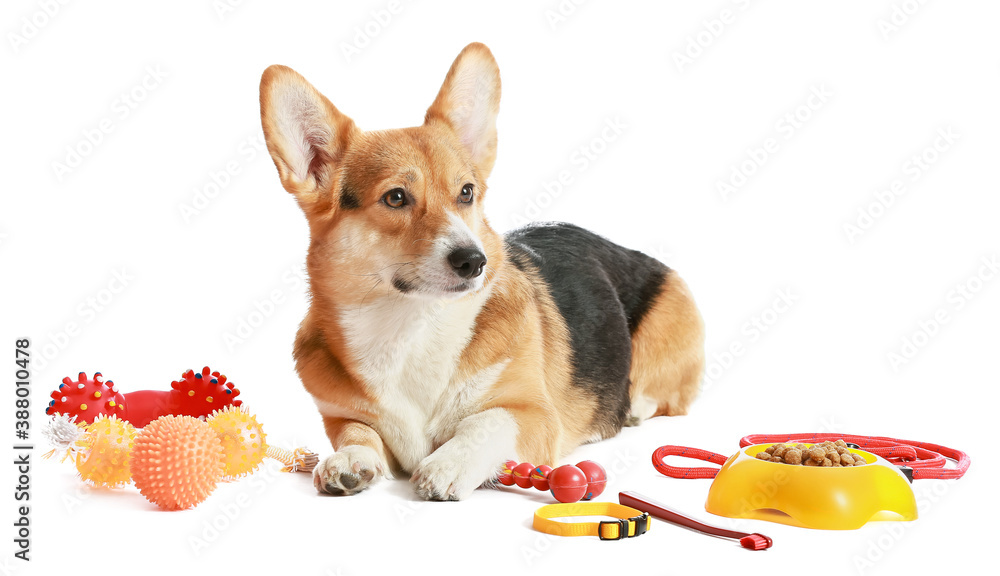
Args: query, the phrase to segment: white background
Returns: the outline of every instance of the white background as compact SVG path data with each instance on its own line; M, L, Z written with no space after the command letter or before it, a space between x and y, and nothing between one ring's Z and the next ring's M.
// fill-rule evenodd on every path
M6 553L0 565L13 574L51 574L83 567L108 574L292 570L300 574L438 573L452 570L515 573L728 570L753 575L793 572L892 574L969 565L994 547L995 536L972 526L995 520L995 417L1000 281L985 263L999 259L997 167L1000 54L994 2L888 2L562 2L540 2L400 2L394 15L387 2L223 2L165 3L154 9L135 2L69 3L17 0L3 4L0 244L3 346L28 335L35 353L31 566ZM771 535L776 546L762 554L658 522L642 539L613 543L542 536L529 528L533 509L552 500L540 493L478 491L464 503L416 503L406 480L386 482L354 498L319 498L305 475L277 475L272 466L252 478L222 486L194 511L160 513L132 488L107 492L83 487L70 464L40 460L46 396L64 376L101 371L126 391L166 388L183 370L210 365L234 380L274 444L330 452L318 415L292 369L291 342L307 303L301 276L307 244L306 220L281 186L261 140L257 82L266 65L279 62L297 69L365 130L419 124L455 55L470 41L486 42L498 59L503 81L498 160L491 181L487 212L495 228L506 231L525 219L568 220L661 258L688 280L707 323L709 378L689 416L648 422L612 440L578 449L566 462L592 457L613 471L607 501L621 490L639 491L703 519ZM969 475L957 482L917 481L921 518L910 524L873 524L851 532L821 532L751 521L735 523L703 511L709 482L661 478L648 463L653 449L668 442L733 454L744 434L811 431L888 435L963 448L975 459ZM6 446L12 445L14 394L8 384L1 428ZM3 466L4 519L14 517L12 466ZM572 182L553 197L543 187L565 171ZM735 170L749 173L742 185L721 193ZM14 529L4 520L5 551L11 549Z

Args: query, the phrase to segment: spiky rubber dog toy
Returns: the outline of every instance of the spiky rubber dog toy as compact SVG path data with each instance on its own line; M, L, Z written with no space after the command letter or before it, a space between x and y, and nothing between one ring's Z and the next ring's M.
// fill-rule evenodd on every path
M82 371L75 383L68 376L51 396L52 400L46 410L47 415L65 414L77 417L77 423L92 423L99 415L114 416L128 421L137 428L141 428L160 416L166 415L206 417L214 411L230 406L239 407L243 401L236 399L241 392L218 371L213 372L206 365L200 373L189 370L181 375L181 379L171 382L171 391L142 390L122 395L112 381L104 381L101 373L95 373L93 379L88 379Z
M104 381L101 372L95 372L92 378L88 378L85 372L80 372L77 381L73 381L69 377L65 377L57 389L51 393L51 400L45 411L46 415L65 414L77 417L77 422L84 423L90 423L94 421L100 416L116 416L120 419L125 419L126 407L126 400L111 380Z

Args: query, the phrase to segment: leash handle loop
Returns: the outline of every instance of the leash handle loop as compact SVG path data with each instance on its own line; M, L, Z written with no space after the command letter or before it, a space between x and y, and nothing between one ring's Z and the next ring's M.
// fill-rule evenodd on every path
M666 456L679 456L696 459L721 465L726 462L727 457L720 454L700 449L680 446L666 445L655 450L652 456L652 462L657 471L669 477L686 479L699 478L715 478L720 468L704 467L676 467L668 465L663 461Z

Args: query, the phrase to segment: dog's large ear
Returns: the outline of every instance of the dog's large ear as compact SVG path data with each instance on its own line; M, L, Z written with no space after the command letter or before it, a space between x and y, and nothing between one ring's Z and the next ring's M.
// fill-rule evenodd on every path
M495 163L497 144L496 117L498 113L501 88L499 70L491 51L482 43L472 43L465 47L453 63L435 100L426 113L425 123L440 121L450 126L470 154L472 160L482 178L488 177Z
M267 147L276 166L284 188L295 195L304 208L318 200L329 198L334 172L350 140L357 129L352 120L338 111L331 102L295 71L285 66L273 65L265 70L261 78L260 91L261 120Z

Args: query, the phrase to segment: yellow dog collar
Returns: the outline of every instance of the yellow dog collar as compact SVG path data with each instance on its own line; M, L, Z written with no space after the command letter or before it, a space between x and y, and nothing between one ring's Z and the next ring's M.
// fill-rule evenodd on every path
M561 536L597 536L602 540L617 540L639 536L647 531L651 524L651 517L646 513L630 507L614 503L598 502L577 502L542 506L534 514L533 527L540 532ZM550 519L570 516L610 516L618 519L613 521L566 523Z

